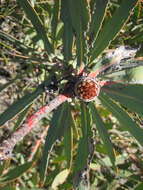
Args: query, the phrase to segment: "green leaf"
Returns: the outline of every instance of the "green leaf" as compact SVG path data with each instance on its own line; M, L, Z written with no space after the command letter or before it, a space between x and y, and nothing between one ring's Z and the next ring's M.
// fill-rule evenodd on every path
M127 69L126 72L126 77L129 82L133 82L139 84L139 83L143 84L143 66L140 66L139 67L139 63L138 66L138 67L130 69ZM142 65L143 65L143 61L142 60Z
M138 184L134 189L135 190L142 190L143 188L143 183L142 182Z
M126 84L128 85L122 84L115 84L108 87L109 86L104 86L103 90L112 98L117 101L131 110L140 114L143 115L143 85L133 84Z
M23 109L25 110L20 113L15 125L14 126L14 130L18 128L22 123L26 117L31 106L27 107L26 109Z
M53 12L52 10L53 14L53 18L52 16L51 26L52 32L51 31L52 36L53 46L55 49L56 35L58 22L59 16L59 0L58 0L54 1L54 3Z
M17 0L18 2L25 12L28 18L31 22L35 29L38 35L43 41L45 48L46 49L48 53L52 53L53 52L52 47L49 41L47 36L46 31L42 22L40 18L35 10L31 5L28 0Z
M28 162L19 166L18 166L13 169L12 169L7 173L2 176L1 175L0 182L2 184L16 179L22 175L28 170L31 168L34 162L32 161L33 162Z
M83 137L87 137L87 136L92 134L91 129L91 124L90 121L91 123L91 118L89 113L89 109L87 107L84 103L81 103L81 126Z
M71 20L70 12L68 2L69 1L63 0L61 2L61 18L64 24L63 31L63 50L65 61L67 62L71 59L72 53L73 37L73 30Z
M74 179L74 184L76 187L76 189L88 189L88 182L86 185L84 178L80 176L85 172L85 168L88 168L88 162L90 162L89 158L88 160L88 156L91 154L92 156L94 148L91 143L92 135L91 124L91 120L89 112L89 110L85 104L83 103L81 103L81 120L82 136L79 140L77 152L77 154L74 167L73 169Z
M67 168L70 168L71 166L72 158L73 154L72 156L73 146L73 131L71 126L73 125L73 121L70 109L67 110L67 115L66 115L68 122L68 126L65 130L64 139L64 145L65 155L67 162ZM68 108L70 108L69 106Z
M50 83L49 79L45 80L42 84L40 84L34 92L27 94L20 99L15 102L10 106L9 106L7 110L3 112L0 116L0 126L2 125L9 120L14 117L14 116L22 111L34 101L44 90L44 85L46 85Z
M72 25L74 29L76 32L77 35L80 31L82 29L83 31L87 29L87 27L89 19L89 13L87 7L88 7L87 2L86 0L78 0L80 1L72 0L68 0L69 4L69 8L72 22ZM80 26L81 24L81 28L80 30Z
M75 175L79 172L85 167L86 167L87 163L88 153L89 155L88 148L88 141L87 137L83 137L81 138L80 139L78 145L77 155L74 168L73 167L75 174Z
M52 149L54 144L56 141L57 140L61 139L61 138L64 134L65 129L70 126L69 125L68 122L69 122L67 117L65 117L67 113L68 105L69 107L68 103L65 103L59 107L58 108L54 113L51 121L50 128L49 128L45 143L44 148L42 159L40 165L40 173L41 183L44 183L46 175L46 173L48 165L49 158L49 154Z
M83 168L87 166L87 161L90 150L89 149L89 141L92 136L91 125L91 120L88 108L86 106L84 103L81 103L81 123L82 133L82 137L80 138L77 152L77 155L74 168L73 169L76 176L77 174L77 173L81 171Z
M77 0L79 1L73 0L68 0L69 4L69 8L71 17L72 25L76 35L76 42L77 60L77 65L79 66L83 63L86 49L85 46L84 32L87 28L88 25L89 15L87 7L87 1L83 0Z
M104 106L105 105L107 107L118 120L126 130L130 132L132 136L134 136L137 141L142 145L143 145L143 129L141 129L131 117L119 106L114 102L104 93L103 92L101 96L100 94L100 98Z
M76 46L77 60L77 65L80 66L82 65L84 57L84 40L82 31L81 26L80 24L79 26L80 30L76 37Z
M129 1L130 0L124 0L120 6L115 12L112 17L107 21L100 32L100 33L94 43L94 47L91 53L91 59L90 57L91 62L97 57L98 57L101 52L107 47L116 36L121 29L125 23L129 16L131 11L134 7L137 2L137 0L133 0Z
M93 11L92 9L93 15L91 17L91 22L89 31L89 35L92 40L94 39L95 41L97 37L101 28L103 20L105 16L106 8L108 4L108 0L96 0L93 6L93 2L91 2L91 7L93 7Z
M105 126L100 116L97 111L97 110L94 105L95 104L91 104L89 105L91 110L93 122L94 122L101 138L103 142L106 149L107 153L110 158L111 161L114 166L115 162L115 155L111 141L109 135Z

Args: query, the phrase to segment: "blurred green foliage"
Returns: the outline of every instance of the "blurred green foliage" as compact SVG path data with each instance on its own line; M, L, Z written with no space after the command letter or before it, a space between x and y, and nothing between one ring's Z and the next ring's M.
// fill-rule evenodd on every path
M123 45L138 49L137 54L142 59L143 51L143 1L131 0L55 0L36 0L6 0L2 0L0 6L1 10L0 17L0 83L1 81L0 91L2 95L0 99L11 99L10 103L2 109L0 111L4 111L0 116L0 125L4 124L1 136L7 137L6 127L9 133L15 131L20 125L27 115L32 113L45 103L46 99L43 87L43 84L49 84L54 76L58 80L67 75L70 75L74 68L77 71L82 64L90 71L94 68L98 69L103 63L104 50L115 49L120 46ZM143 92L143 88L142 84L130 84L126 85L118 84L111 87L104 87L99 100L87 105L75 99L70 103L66 103L61 106L53 113L47 116L32 133L25 137L23 141L16 146L13 158L0 164L0 189L5 190L36 190L57 189L66 190L77 189L118 190L133 189L138 190L143 189L143 171L142 137L143 131L143 101L142 96ZM138 68L124 71L122 76L122 72L111 73L110 78L115 79L119 77L128 81L134 80L137 82L142 80L143 71ZM32 156L33 149L47 126L50 126L46 139L45 145L43 146L43 139ZM80 174L84 174L87 167L88 179L81 178ZM58 88L62 89L64 84L60 83ZM106 76L100 76L101 81ZM11 123L8 121L14 117ZM2 78L6 80L3 83Z

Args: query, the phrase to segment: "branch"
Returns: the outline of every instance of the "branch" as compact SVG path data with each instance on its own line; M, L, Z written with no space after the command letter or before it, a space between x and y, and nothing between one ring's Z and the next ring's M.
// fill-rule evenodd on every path
M48 104L42 107L35 113L26 119L26 120L22 126L11 135L8 139L3 141L0 145L0 160L5 160L11 157L12 156L12 152L16 144L20 141L34 128L37 123L49 113L53 110L57 108L59 105L68 100L68 96L61 94L60 94Z

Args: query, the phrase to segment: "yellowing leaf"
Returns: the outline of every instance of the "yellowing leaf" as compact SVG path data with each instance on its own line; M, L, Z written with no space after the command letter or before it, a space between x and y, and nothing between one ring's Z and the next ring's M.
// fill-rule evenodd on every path
M57 175L54 180L51 187L55 190L56 190L59 185L64 183L69 174L70 170L68 169L66 169L64 170Z

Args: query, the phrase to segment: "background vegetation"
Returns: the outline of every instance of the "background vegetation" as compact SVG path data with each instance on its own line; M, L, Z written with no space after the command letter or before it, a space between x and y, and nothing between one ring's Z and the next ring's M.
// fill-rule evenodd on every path
M84 63L88 71L96 69L103 64L103 51L116 48L123 45L138 49L136 56L142 58L143 42L143 1L131 0L92 0L88 1L84 0L55 0L30 0L1 0L0 27L0 111L0 124L2 127L0 132L1 140L5 139L14 131L18 128L27 116L32 114L46 102L47 98L43 88L39 85L46 80L51 81L54 77L58 80L72 72L74 68L77 69ZM143 160L142 138L143 116L143 89L142 85L135 84L124 86L113 85L111 93L102 93L99 100L94 104L87 105L77 100L64 104L40 122L30 134L25 137L23 141L16 145L12 159L2 162L0 166L0 189L5 190L26 190L31 189L35 190L54 189L69 190L75 188L73 186L77 185L77 189L88 189L90 180L90 189L108 190L121 190L130 189L138 190L143 189ZM111 75L100 76L100 79L107 77L114 80L118 78L137 82L142 80L143 71L141 66L140 68L118 72L111 71L103 74L109 74ZM94 141L95 147L94 151L88 145L89 139ZM59 84L59 91L55 92L55 97L63 87L65 82ZM87 180L78 176L82 170L82 174L86 174ZM54 97L50 96L48 102ZM46 143L44 140L47 133ZM86 166L88 171L84 172Z

